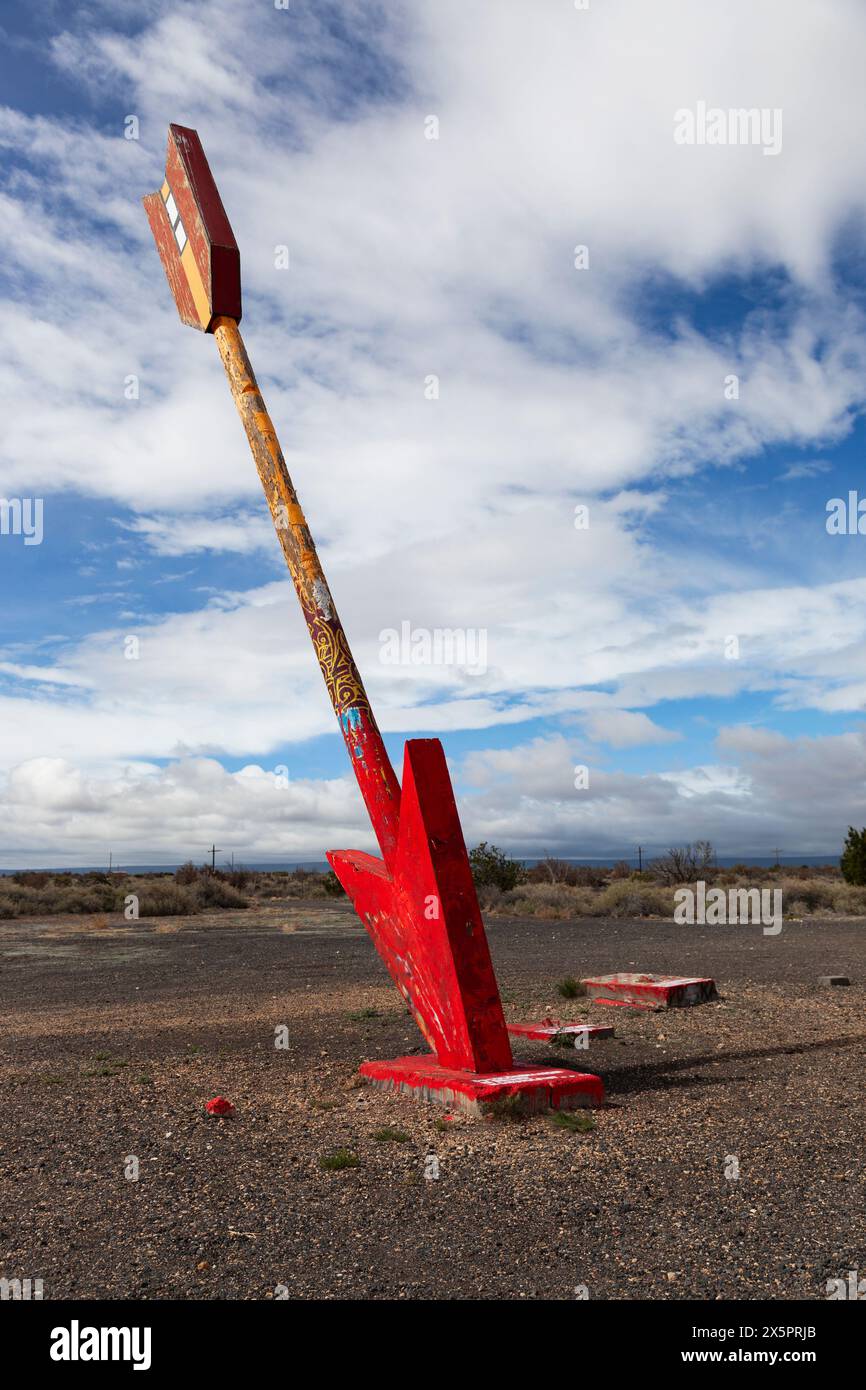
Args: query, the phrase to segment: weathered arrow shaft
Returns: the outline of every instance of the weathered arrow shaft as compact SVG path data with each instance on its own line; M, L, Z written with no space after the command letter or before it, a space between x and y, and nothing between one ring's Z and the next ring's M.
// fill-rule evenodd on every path
M311 535L287 469L275 431L258 386L236 320L222 316L215 321L214 334L240 417L244 426L277 533L357 779L386 864L393 867L399 828L400 788L338 616Z

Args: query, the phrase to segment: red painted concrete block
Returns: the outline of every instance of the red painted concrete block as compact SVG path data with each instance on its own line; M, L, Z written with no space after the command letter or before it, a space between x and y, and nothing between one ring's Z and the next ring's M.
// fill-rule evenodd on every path
M359 1070L369 1083L382 1088L404 1091L424 1100L477 1115L498 1102L518 1096L527 1113L553 1109L565 1110L601 1106L604 1101L604 1085L598 1077L555 1067L523 1068L514 1066L492 1073L473 1073L441 1066L434 1057L411 1056L385 1061L364 1062Z
M507 1023L508 1034L533 1040L546 1041L565 1037L572 1038L585 1033L590 1041L606 1039L614 1036L614 1028L610 1025L576 1023L563 1023L550 1017L537 1022Z
M705 977L675 977L621 972L582 980L590 998L598 1003L650 1009L660 1009L696 1005L717 999L718 995L714 981Z

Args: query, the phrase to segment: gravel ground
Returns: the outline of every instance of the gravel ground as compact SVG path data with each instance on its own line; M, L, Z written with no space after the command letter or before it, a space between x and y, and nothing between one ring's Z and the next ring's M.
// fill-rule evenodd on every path
M44 1279L44 1297L246 1299L281 1297L573 1299L582 1285L593 1299L824 1299L826 1281L866 1267L863 986L866 922L829 919L787 924L777 939L750 927L676 927L669 922L491 920L489 937L508 1017L594 1017L615 1023L617 1037L576 1054L530 1042L514 1044L516 1060L572 1065L603 1076L609 1097L590 1134L558 1129L546 1119L479 1121L370 1089L356 1079L359 1061L425 1049L348 904L296 901L159 923L75 918L0 923L0 1277ZM557 1000L561 977L615 969L713 975L723 997L721 1003L665 1013L642 1013ZM218 1093L235 1103L233 1119L208 1118L203 1104ZM357 1166L325 1171L319 1161L343 1149L357 1156ZM820 989L817 976L847 973L851 988ZM124 1177L129 1155L139 1159L138 1181ZM288 1048L274 1046L284 1026Z

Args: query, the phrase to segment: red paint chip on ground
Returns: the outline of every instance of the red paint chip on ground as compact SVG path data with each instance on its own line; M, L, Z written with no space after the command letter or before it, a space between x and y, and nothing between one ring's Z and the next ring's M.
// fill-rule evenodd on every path
M221 1096L217 1096L206 1103L205 1107L208 1114L221 1117L234 1115L235 1109L233 1104Z

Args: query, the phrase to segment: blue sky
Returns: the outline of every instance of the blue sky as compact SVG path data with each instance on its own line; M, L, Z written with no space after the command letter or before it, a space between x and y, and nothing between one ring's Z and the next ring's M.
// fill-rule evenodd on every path
M467 835L526 854L596 855L707 837L725 854L832 854L864 809L864 537L827 534L827 501L863 489L865 365L862 65L866 16L846 1L732 4L711 15L679 1L593 5L362 3L247 7L154 0L6 12L0 48L4 441L0 445L0 497L43 501L43 542L0 534L1 864L178 861L212 837L238 859L318 859L330 846L372 843L212 342L179 324L138 200L160 182L169 120L199 129L242 251L245 336L398 772L405 737L440 735L450 758ZM673 114L698 104L782 112L782 148L678 146ZM385 665L381 633L402 625L484 633L487 667ZM575 246L588 246L589 267L575 269ZM575 506L589 507L589 527L574 527ZM589 767L589 787L575 788L575 766Z

